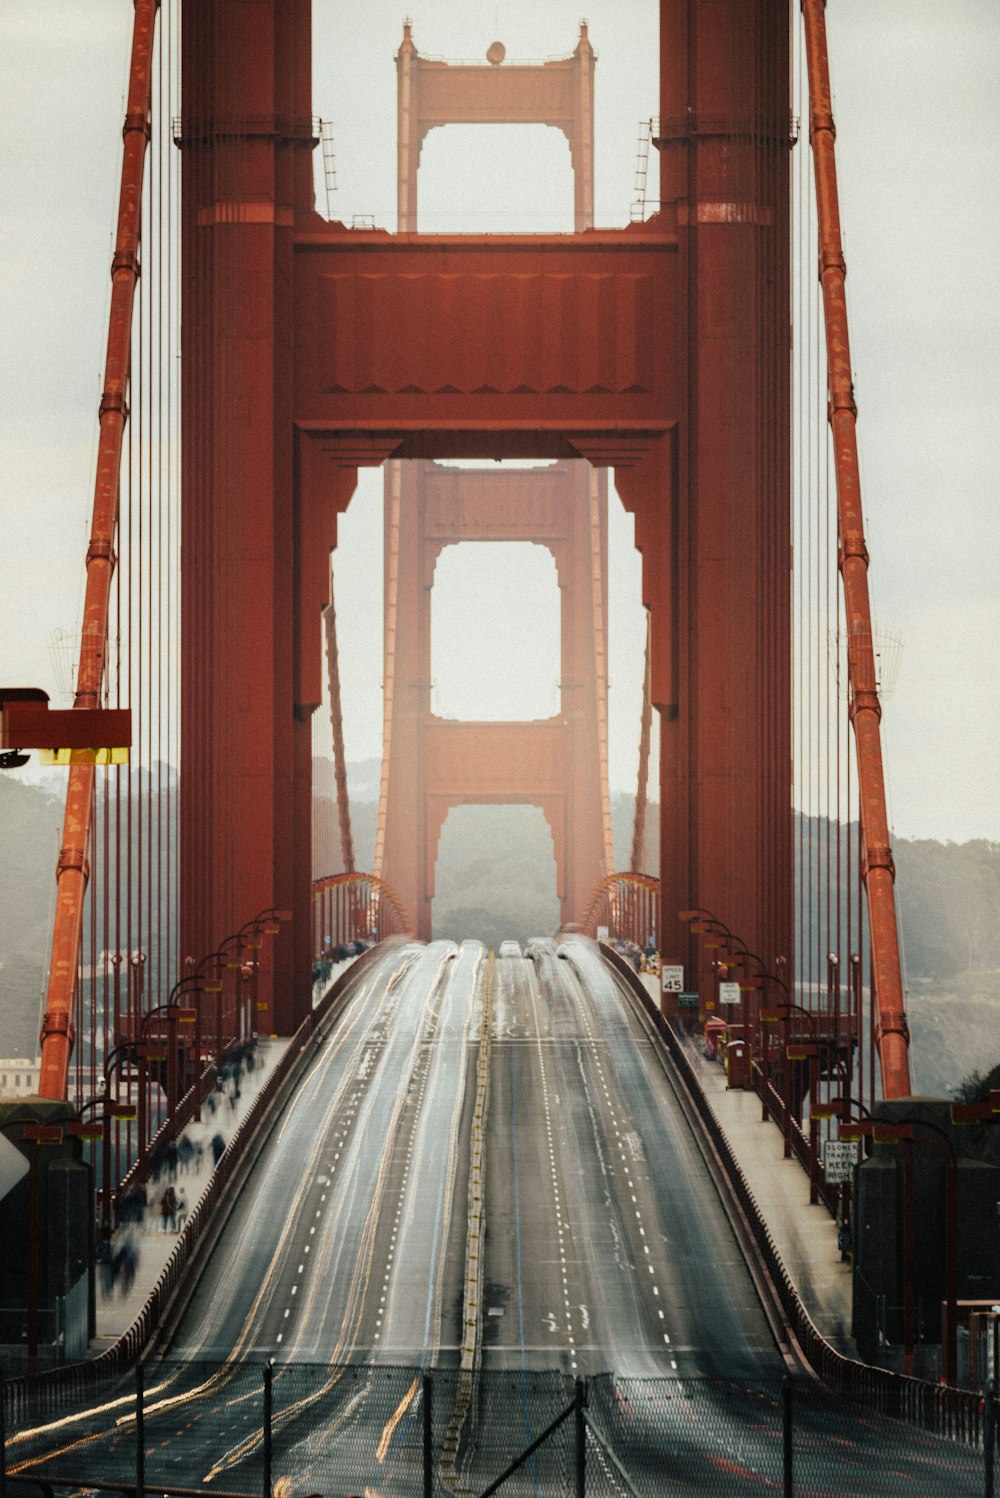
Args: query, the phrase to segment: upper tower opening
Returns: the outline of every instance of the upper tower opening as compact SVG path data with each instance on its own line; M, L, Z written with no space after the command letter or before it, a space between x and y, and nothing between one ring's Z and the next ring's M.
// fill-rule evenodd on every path
M573 227L577 232L594 225L594 56L586 22L581 22L578 43L569 57L538 63L507 62L503 43L492 43L483 61L454 63L422 55L413 41L412 24L406 20L397 57L398 141L397 183L398 227L404 233L418 230L417 189L421 152L428 134L438 126L473 125L554 127L568 140L574 179ZM470 172L458 172L451 180L470 181Z

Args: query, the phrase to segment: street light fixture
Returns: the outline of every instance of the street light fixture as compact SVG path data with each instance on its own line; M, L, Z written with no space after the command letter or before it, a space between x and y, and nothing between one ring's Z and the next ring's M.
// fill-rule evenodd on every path
M135 1104L122 1102L104 1093L85 1102L79 1109L79 1118L65 1124L64 1131L67 1135L85 1140L102 1140L102 1170L101 1233L104 1240L111 1237L111 1152L110 1129L112 1121L133 1121L138 1117ZM101 1109L101 1117L96 1120L84 1119L83 1114L92 1109Z

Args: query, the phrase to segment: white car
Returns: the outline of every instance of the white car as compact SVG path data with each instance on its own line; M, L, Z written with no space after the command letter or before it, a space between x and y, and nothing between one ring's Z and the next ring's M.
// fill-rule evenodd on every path
M519 942L515 940L505 940L500 944L498 955L501 958L522 958L522 953Z

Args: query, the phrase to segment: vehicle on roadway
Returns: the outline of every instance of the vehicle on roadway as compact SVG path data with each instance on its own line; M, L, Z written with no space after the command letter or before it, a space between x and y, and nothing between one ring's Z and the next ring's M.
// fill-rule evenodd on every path
M522 958L522 953L520 943L515 940L505 940L499 945L498 956L501 958Z

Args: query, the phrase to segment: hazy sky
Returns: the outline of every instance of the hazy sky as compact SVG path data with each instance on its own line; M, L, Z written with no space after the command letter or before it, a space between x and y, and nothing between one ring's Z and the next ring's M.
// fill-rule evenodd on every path
M831 0L828 11L872 587L878 621L905 641L900 672L884 718L892 818L899 835L1000 839L1000 552L997 502L1000 474L1000 299L994 267L1000 257L1000 105L1000 7L988 0ZM92 488L131 5L123 0L4 0L0 8L0 316L4 353L0 379L2 680L56 688L48 646L52 630L78 628ZM332 120L337 158L336 217L365 213L394 226L395 54L405 7L396 0L316 0L315 111ZM425 148L420 189L423 228L512 229L568 226L571 194L567 147L558 132L535 131L520 138L454 130L433 132ZM603 224L626 223L632 198L638 122L657 110L655 5L648 0L593 0L585 7L597 53L597 218ZM370 475L343 524L336 585L346 667L355 685L344 701L350 757L378 754L381 638L371 628L372 589L378 582L378 480ZM496 36L515 58L565 55L575 45L581 0L413 0L414 37L422 52L478 59ZM637 732L641 642L636 560L616 505L612 528L613 781L629 785ZM537 633L532 598L551 614L552 599L542 560L537 588L524 586L523 557L498 585L500 609ZM540 654L538 673L529 678L518 646L516 681L530 712L552 711L552 669ZM473 690L442 668L436 672L439 710L465 716ZM489 575L469 575L485 640ZM469 610L469 599L441 594L441 629Z

